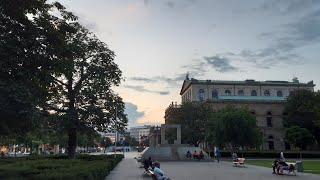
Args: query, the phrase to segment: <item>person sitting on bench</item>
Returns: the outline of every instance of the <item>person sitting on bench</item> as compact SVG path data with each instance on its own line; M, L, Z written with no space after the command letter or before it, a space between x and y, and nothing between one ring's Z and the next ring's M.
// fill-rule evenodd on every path
M199 161L200 159L204 159L204 155L202 151L201 150L198 156Z
M276 159L275 159L272 166L273 170L273 174L277 174L276 171L278 166L278 162L280 162Z
M157 178L157 180L169 180L169 178L165 176L164 172L160 169L160 164L159 162L155 162L154 165L154 170L153 170Z
M147 172L149 168L150 167L152 166L152 160L150 156L148 159L145 159L143 165L144 163L144 168Z
M198 159L198 154L196 150L195 150L192 156L193 156L193 159Z
M186 154L186 158L190 159L189 158L191 159L192 157L192 155L190 151L188 150Z
M234 162L239 160L238 159L237 153L233 152L232 155L232 159Z

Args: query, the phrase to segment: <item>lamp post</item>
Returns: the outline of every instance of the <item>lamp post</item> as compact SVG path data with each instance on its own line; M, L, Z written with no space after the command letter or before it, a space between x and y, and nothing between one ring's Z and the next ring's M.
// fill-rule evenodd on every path
M115 145L114 154L114 158L116 158L117 144L117 107L114 109L116 110L115 113Z

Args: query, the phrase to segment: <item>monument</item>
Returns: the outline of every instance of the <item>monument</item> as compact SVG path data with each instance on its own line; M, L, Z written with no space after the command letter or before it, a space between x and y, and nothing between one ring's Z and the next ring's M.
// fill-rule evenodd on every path
M161 127L157 126L153 127L150 129L149 140L149 147L148 147L140 154L143 159L151 157L153 160L162 161L172 161L187 160L186 156L186 152L189 151L192 153L196 150L198 152L203 151L205 160L210 160L210 157L199 147L195 147L190 145L184 144L181 143L181 125L177 124L162 124ZM168 128L175 128L176 130L176 138L173 142L173 144L170 144L166 138L166 129L170 129Z

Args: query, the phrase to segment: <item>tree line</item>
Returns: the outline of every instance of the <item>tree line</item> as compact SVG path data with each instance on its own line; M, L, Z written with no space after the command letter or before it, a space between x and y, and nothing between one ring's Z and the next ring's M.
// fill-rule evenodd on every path
M217 111L213 111L210 103L186 102L181 107L177 113L171 114L167 122L170 124L181 124L182 130L182 143L196 145L196 147L200 143L206 143L211 145L233 149L240 147L244 149L259 149L263 142L263 135L257 125L257 121L255 117L248 108L238 108L230 106ZM320 93L306 90L296 90L289 95L284 105L283 122L284 140L295 148L299 148L300 150L304 150L308 147L311 149L319 149L320 137ZM166 139L175 139L174 135L175 133L169 131Z

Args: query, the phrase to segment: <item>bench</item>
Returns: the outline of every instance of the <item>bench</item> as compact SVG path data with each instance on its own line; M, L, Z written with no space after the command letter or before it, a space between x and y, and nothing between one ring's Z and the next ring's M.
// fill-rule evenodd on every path
M149 169L147 172L147 174L151 176L153 180L157 180L157 178L155 174L152 169Z
M237 159L233 161L233 166L236 167L245 167L245 158L237 158Z
M296 163L292 162L284 162L289 165L288 166L288 167L282 169L282 170L280 169L278 174L281 175L292 175L296 176L296 172L295 171L296 167ZM291 166L292 168L289 167Z

